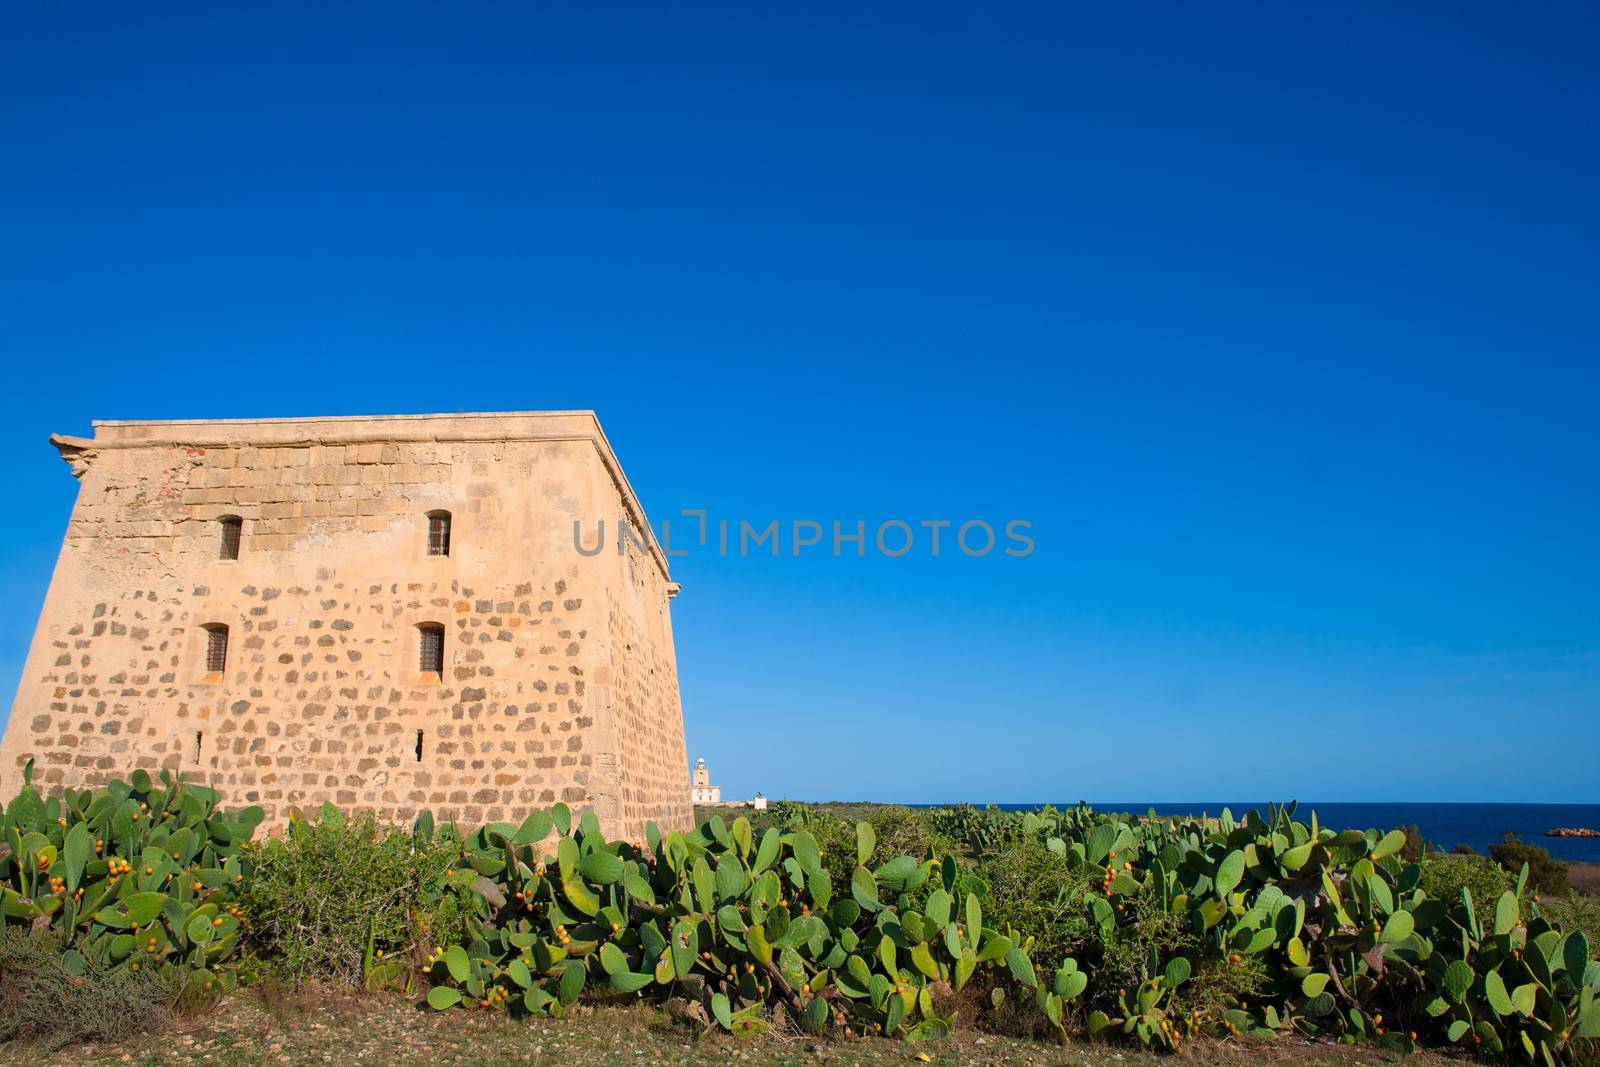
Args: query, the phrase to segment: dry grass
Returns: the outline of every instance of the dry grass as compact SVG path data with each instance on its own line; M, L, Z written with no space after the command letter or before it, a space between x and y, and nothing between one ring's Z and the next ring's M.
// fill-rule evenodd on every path
M1569 881L1574 891L1591 896L1600 897L1600 863L1586 863L1570 862L1569 867Z
M79 967L67 969L59 942L45 934L31 934L15 925L0 935L0 1047L21 1058L24 1050L41 1059L60 1048L96 1040L126 1040L165 1028L184 990L177 980L109 968L92 958L79 957Z

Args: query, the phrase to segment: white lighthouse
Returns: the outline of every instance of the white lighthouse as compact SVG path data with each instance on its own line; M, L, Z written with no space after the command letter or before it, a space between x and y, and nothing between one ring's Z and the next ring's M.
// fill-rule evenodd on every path
M691 781L691 804L721 804L721 788L710 783L709 772L705 760L702 758L697 760L692 772Z

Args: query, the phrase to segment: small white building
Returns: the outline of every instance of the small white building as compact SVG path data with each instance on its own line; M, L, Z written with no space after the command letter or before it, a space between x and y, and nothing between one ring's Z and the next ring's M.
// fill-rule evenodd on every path
M691 804L721 804L721 790L719 786L712 785L709 778L709 773L705 760L702 758L697 760L691 775Z

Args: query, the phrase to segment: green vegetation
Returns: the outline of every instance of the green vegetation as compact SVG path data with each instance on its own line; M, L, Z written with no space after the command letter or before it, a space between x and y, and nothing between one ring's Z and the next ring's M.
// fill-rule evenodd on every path
M1421 860L1419 886L1429 897L1443 901L1456 901L1462 899L1462 891L1467 890L1475 901L1497 900L1501 894L1515 887L1515 875L1484 857L1459 853L1450 855L1430 854Z
M114 782L105 789L43 798L32 788L30 763L21 792L0 813L0 932L13 925L57 935L63 945L63 964L70 974L86 973L90 963L118 968L192 972L203 986L228 982L229 973L209 970L235 954L239 930L238 893L249 871L242 852L263 814L256 807L231 815L219 809L217 791L176 781L163 771L158 785L142 770L133 772L130 783Z
M30 765L21 792L0 811L0 1041L28 1040L47 1050L81 1040L122 1038L160 1025L182 994L231 988L235 972L222 966L235 957L240 927L238 895L251 869L243 851L262 815L258 808L232 814L220 810L216 791L178 782L163 772L157 784L142 770L104 789L43 798L32 788Z
M1009 847L984 854L975 867L988 887L983 902L996 925L1016 929L1032 942L1035 953L1044 959L1094 955L1093 945L1098 932L1084 906L1084 898L1094 887L1094 876L1086 869L1069 867L1039 839L1018 839Z
M853 867L845 880L829 872L817 840L808 829L755 831L744 817L729 826L717 815L691 834L650 832L648 850L604 839L591 813L577 820L560 804L550 812L535 812L521 826L490 824L466 840L461 862L479 875L473 886L481 903L467 943L437 947L429 958L430 1004L442 1010L466 1003L530 1014L563 1015L586 990L617 998L650 992L688 997L703 1020L736 1034L760 1034L776 1010L804 1032L903 1034L912 1040L949 1035L955 1019L944 999L959 994L978 971L1006 981L991 986L991 1004L1002 1004L1007 986L1032 998L1050 1022L1061 1025L1065 1004L1081 994L1088 980L1071 959L1061 960L1042 980L1019 935L984 922L980 882L955 858L897 856L869 869L879 847L872 823L856 824ZM540 843L557 834L553 857Z
M1514 833L1506 832L1502 843L1489 846L1489 857L1502 868L1509 871L1516 871L1527 866L1527 886L1532 892L1554 896L1564 896L1571 892L1568 864L1553 859L1546 848L1524 842Z
M314 823L294 812L283 837L249 843L260 812L226 815L212 791L136 773L131 784L46 800L28 787L0 813L4 920L33 932L10 935L0 961L0 985L33 1021L67 975L85 995L132 1005L123 1017L152 1020L184 989L227 987L236 975L403 990L438 1012L568 1018L577 1004L656 1000L681 1022L740 1038L775 1027L819 1036L943 1038L958 1026L1035 1037L1079 1035L1171 1051L1198 1037L1317 1037L1402 1051L1448 1045L1547 1065L1592 1062L1600 1029L1600 967L1591 950L1597 912L1588 898L1540 896L1533 887L1534 854L1512 875L1482 857L1427 854L1415 832L1337 831L1297 818L1294 806L1204 820L1063 810L869 808L850 813L785 803L753 820L711 815L691 833L650 831L645 846L605 840L594 817L558 807L462 834L424 814L409 831L324 808ZM138 974L146 983L134 995L118 984ZM8 1036L44 1035L24 1023Z
M471 904L465 887L449 876L461 851L460 842L444 834L421 841L405 830L381 825L369 812L348 818L331 806L324 806L315 822L293 817L285 835L249 847L253 873L243 886L241 906L250 920L245 933L253 970L296 983L318 981L373 988L394 983L406 988L416 972L408 960L423 946L463 935L462 913Z
M1290 1031L1410 1049L1420 1042L1448 1043L1550 1063L1574 1055L1574 1043L1600 1038L1600 971L1583 930L1564 931L1542 910L1529 888L1526 866L1509 885L1494 867L1469 857L1402 858L1419 840L1405 831L1337 831L1295 820L1293 806L1210 820L1110 816L1082 808L1019 814L961 809L929 816L937 828L958 832L983 867L986 855L1015 850L1017 839L1040 839L1070 869L1100 873L1101 883L1084 896L1084 906L1098 930L1099 947L1072 946L1090 973L1087 1028L1091 1036L1116 1031L1137 1035L1143 1044L1171 1047L1189 1033L1216 1028L1264 1036ZM1191 987L1212 986L1183 1013L1181 984L1168 969L1174 962Z

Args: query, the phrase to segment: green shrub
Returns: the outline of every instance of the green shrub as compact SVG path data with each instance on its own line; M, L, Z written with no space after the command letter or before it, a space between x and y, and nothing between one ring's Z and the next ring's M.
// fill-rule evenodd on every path
M953 851L953 844L949 838L934 829L927 811L896 805L862 805L850 806L875 829L876 845L866 865L873 868L901 855L922 859L932 854ZM822 864L836 884L847 885L857 861L857 822L842 818L827 808L784 802L785 820L777 825L789 830L804 829L816 839L822 858Z
M962 805L952 808L936 809L929 812L930 826L973 856L981 856L1002 850L1024 835L1023 815L990 806L980 809L972 805Z
M424 947L460 935L460 890L451 887L446 878L461 849L451 834L418 842L411 832L379 822L370 812L348 818L326 805L315 823L293 817L287 834L252 847L255 870L244 888L242 906L247 919L248 947L269 972L298 984L313 981L360 985L367 982L377 960L405 960Z
M1503 868L1515 875L1525 863L1529 870L1527 886L1529 890L1540 894L1564 896L1571 892L1567 865L1563 862L1553 859L1547 849L1522 841L1514 832L1507 832L1502 843L1489 846L1490 857Z
M854 824L839 817L826 809L788 802L784 807L784 820L776 828L786 832L804 831L810 834L817 844L822 866L836 885L847 885L851 872L856 864L857 836Z
M951 851L953 843L949 838L935 830L930 822L926 811L897 805L885 805L872 809L866 819L873 825L876 836L876 847L867 865L874 867L902 855L919 859Z
M1260 956L1242 956L1238 959L1201 957L1188 981L1179 988L1174 998L1173 1011L1179 1018L1187 1018L1192 1012L1198 1021L1213 1029L1226 1017L1226 1012L1258 1001L1270 986L1271 974L1265 961Z
M986 919L998 929L1013 928L1033 941L1032 954L1053 966L1068 955L1080 958L1087 942L1097 931L1091 931L1083 897L1093 886L1093 876L1082 868L1073 869L1037 839L1018 838L1008 847L981 860L975 870L990 888L983 900Z
M1032 954L1046 963L1070 956L1082 962L1092 977L1084 1001L1091 1007L1111 1008L1121 989L1132 988L1159 973L1165 962L1182 955L1194 961L1192 973L1173 1000L1173 1011L1186 1017L1191 1010L1217 1021L1226 1009L1262 992L1268 973L1259 958L1205 959L1203 940L1195 935L1187 915L1175 915L1163 909L1157 897L1143 893L1124 901L1125 910L1107 929L1092 921L1084 897L1099 888L1094 870L1068 864L1039 838L1008 835L1009 843L978 861L976 870L990 886L984 907L999 929L1012 928L1031 941ZM1156 972L1151 971L1151 959L1158 961Z
M188 974L179 967L163 967L140 971L103 962L93 955L69 954L59 934L31 933L14 926L0 932L0 1042L30 1043L38 1052L47 1054L68 1045L91 1041L121 1041L165 1027L183 990Z
M1130 989L1160 973L1160 966L1175 957L1196 954L1201 944L1187 915L1178 915L1165 910L1153 894L1144 893L1130 897L1125 905L1130 910L1120 916L1108 935L1097 929L1096 948L1086 964L1092 976L1088 995L1090 1003L1106 1007L1122 988ZM1151 959L1158 961L1152 974Z
M1600 899L1574 894L1566 897L1546 897L1539 900L1540 911L1563 930L1582 932L1592 945L1600 945Z
M770 828L783 828L799 810L812 807L798 802L785 800L776 800L770 802L767 808L762 810L751 810L747 815L754 830L758 832ZM703 822L716 812L709 808L696 807L693 812L696 822Z
M1472 854L1429 855L1420 861L1421 875L1419 886L1430 896L1450 905L1460 902L1462 888L1468 889L1475 902L1486 903L1494 901L1514 885L1514 876L1486 857Z

